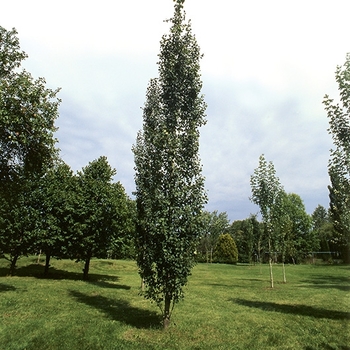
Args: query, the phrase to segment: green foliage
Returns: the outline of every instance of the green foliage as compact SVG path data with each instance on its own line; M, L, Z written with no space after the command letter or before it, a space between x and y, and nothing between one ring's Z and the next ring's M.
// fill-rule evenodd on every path
M59 91L46 88L44 78L34 80L26 70L20 70L21 63L27 56L20 48L16 30L8 31L0 26L0 198L1 205L0 216L0 251L2 255L6 254L11 262L11 274L19 256L28 254L31 250L35 235L41 220L41 212L36 210L34 194L38 189L39 180L52 165L57 157L56 140L53 135L56 130L54 123L58 115L58 108L60 101L56 96Z
M194 255L201 229L201 212L206 199L199 155L199 127L206 123L204 114L206 106L200 92L202 85L199 72L200 50L191 29L190 23L186 23L182 7L183 0L175 4L175 13L173 18L169 20L171 26L169 35L164 35L161 40L158 66L159 78L151 80L147 90L145 106L143 112L143 130L139 133L134 147L136 194L138 221L136 236L137 258L141 276L145 282L146 288L145 295L156 302L163 310L164 319L170 319L170 304L174 305L183 295L183 289L194 263Z
M84 274L84 279L88 279L89 264L92 257L102 258L107 256L109 250L114 249L123 241L121 240L131 234L132 226L132 221L133 217L130 212L130 207L127 196L123 187L120 183L113 183L112 180L117 171L108 164L107 158L103 156L91 162L79 172L76 181L76 195L77 200L75 208L76 213L75 226L70 242L69 252L71 257L76 259L85 261Z
M37 251L41 250L47 254L57 257L67 256L67 240L72 227L74 226L73 222L73 218L75 211L75 181L73 173L69 166L62 161L58 161L40 180L38 189L35 194L37 203L36 206L42 215L42 222L40 228L41 231L36 241Z
M311 218L307 213L303 202L299 195L292 193L288 194L283 192L279 198L279 202L275 209L273 225L278 234L277 242L276 246L282 257L282 262L284 262L288 259L292 260L294 263L307 257L310 253L319 249L319 241L316 235L311 229Z
M350 262L350 255L349 251L350 243L350 53L348 53L345 62L343 66L338 66L335 74L340 96L340 103L334 103L332 99L326 94L323 101L329 121L329 132L332 136L335 147L331 152L331 156L328 167L328 170L331 182L331 186L329 186L330 206L331 216L335 230L339 233L339 242L343 247L344 258Z
M36 239L41 218L40 213L34 206L35 203L34 194L35 189L32 183L26 181L25 188L22 184L20 191L19 189L15 197L9 198L0 197L1 201L0 214L1 218L0 235L0 256L5 257L10 263L10 269L9 273L11 276L14 272L18 258L23 255L27 255L33 252L33 247Z
M272 162L267 163L263 154L259 158L259 164L250 179L252 194L251 201L259 206L265 228L265 230L267 237L267 247L269 255L270 269L270 279L272 289L273 287L273 281L272 262L273 256L277 249L278 245L280 231L276 225L283 212L280 207L281 199L284 193L283 187L282 187L276 174L274 166Z
M218 211L210 212L205 211L202 213L203 217L202 219L203 225L203 230L200 242L197 249L197 260L199 261L212 262L213 258L213 252L218 240L219 236L224 233L227 229L229 225L229 220L226 212L222 212L218 214Z
M250 181L252 194L251 199L252 202L260 207L260 211L264 222L267 226L272 222L273 212L276 207L277 202L279 198L278 198L283 189L278 177L276 176L276 172L273 163L270 161L268 164L263 154L259 158L259 163L258 167L254 171L254 173L251 177Z
M257 219L256 215L251 215L250 217L244 220L238 220L233 222L229 228L229 232L232 236L237 246L239 253L238 261L251 264L257 262L261 262L264 252L264 232L263 225Z
M338 239L338 233L334 229L332 221L326 209L319 204L312 214L312 229L320 244L320 252L332 252L339 251L340 247L337 245ZM325 260L331 259L331 253L323 253L317 256Z
M226 233L227 234L221 234L218 238L218 240L215 248L214 257L214 262L232 264L236 264L238 260L238 252L236 244L234 240L230 234Z
M58 107L60 100L56 98L58 90L47 89L43 78L34 80L28 71L17 69L21 66L21 62L27 55L20 51L19 42L16 36L17 32L13 29L10 33L0 26L0 60L1 64L0 73L0 119L1 123L0 136L1 157L0 162L0 178L2 182L10 182L32 173L40 173L45 172L46 168L52 164L53 158L56 153L55 145L56 141L53 134L56 129L53 123L58 116Z

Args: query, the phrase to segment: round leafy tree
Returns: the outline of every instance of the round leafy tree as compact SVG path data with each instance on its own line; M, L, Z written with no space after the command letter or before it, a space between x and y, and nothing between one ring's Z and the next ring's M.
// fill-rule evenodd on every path
M215 251L215 261L220 263L235 264L237 263L238 257L238 250L236 244L234 240L230 234L226 233L219 236Z

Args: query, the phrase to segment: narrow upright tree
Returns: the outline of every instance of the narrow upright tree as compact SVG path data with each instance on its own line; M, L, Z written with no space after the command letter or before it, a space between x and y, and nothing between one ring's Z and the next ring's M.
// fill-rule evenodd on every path
M201 213L206 200L199 156L199 127L204 125L206 104L200 92L202 85L200 75L200 49L192 32L190 22L186 22L183 7L184 0L176 0L173 19L168 20L171 24L170 33L162 37L158 65L159 78L151 80L147 91L145 106L143 110L143 130L139 133L134 147L136 194L138 217L136 238L137 258L140 274L145 283L145 296L156 302L162 311L164 328L169 325L173 307L183 296L183 288L194 264L194 254L201 230Z
M284 191L282 186L279 181L279 179L276 175L276 171L272 162L267 163L263 154L259 159L259 163L258 168L256 168L250 180L252 193L251 201L259 206L263 221L267 234L267 240L269 256L270 274L270 280L271 288L275 287L274 286L272 264L273 257L278 239L278 232L273 224L276 217L277 212L276 208Z
M327 94L324 98L324 103L330 126L328 130L332 137L335 147L331 152L331 157L329 161L328 170L331 182L331 186L329 186L330 206L330 210L331 216L335 230L339 233L341 240L343 251L343 259L350 263L350 168L350 53L347 53L345 64L336 68L336 80L339 87L340 99L340 103L335 104L331 98Z

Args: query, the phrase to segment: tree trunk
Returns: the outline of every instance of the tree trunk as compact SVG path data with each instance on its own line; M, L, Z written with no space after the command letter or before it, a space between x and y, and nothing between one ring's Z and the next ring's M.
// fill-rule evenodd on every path
M46 256L45 263L44 272L44 276L47 276L49 271L50 264L50 260L51 256L50 253L46 252L45 254Z
M269 259L270 275L270 280L271 288L274 288L273 274L272 267L272 258L270 255Z
M268 241L269 251L269 260L270 276L270 282L271 288L274 288L273 274L272 267L272 250L271 241L270 237Z
M164 329L167 329L169 327L170 323L170 313L171 299L170 295L166 295L165 298L164 312L163 317L163 325Z
M11 261L9 273L9 276L13 276L16 268L16 264L19 257L19 255L15 255Z
M42 252L42 250L40 249L37 260L37 264L40 264L40 260Z
M284 262L282 262L282 266L283 276L283 283L286 283L287 282L286 279L285 266Z
M88 280L88 276L89 268L91 258L92 257L88 256L85 261L85 263L83 271L83 280Z

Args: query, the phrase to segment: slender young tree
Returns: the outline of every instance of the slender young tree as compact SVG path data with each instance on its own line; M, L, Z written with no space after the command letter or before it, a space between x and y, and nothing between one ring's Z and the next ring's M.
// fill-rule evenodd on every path
M190 22L186 22L183 7L184 0L176 0L174 15L169 21L171 25L170 34L162 36L158 66L159 78L151 80L147 91L145 106L143 110L143 130L139 133L134 147L136 194L138 217L136 237L137 258L140 274L145 284L145 296L156 302L162 311L164 328L168 327L173 307L183 296L183 288L194 264L195 251L201 230L201 213L206 200L199 156L199 129L205 122L205 113L206 105L200 92L202 85L200 74L200 49L192 32Z
M276 249L278 237L278 232L273 222L276 220L277 208L281 196L284 192L282 185L280 183L279 179L276 175L276 171L272 162L267 163L263 154L259 159L259 164L250 179L252 194L251 201L259 206L260 210L267 234L267 239L269 256L270 276L271 289L274 287L273 272L272 267L273 255Z
M347 53L345 64L337 67L335 74L340 96L340 103L335 104L329 96L325 95L323 103L324 103L330 126L328 130L333 139L335 149L331 151L331 155L328 166L328 170L331 182L331 186L329 186L330 206L330 210L331 216L335 230L339 233L340 240L343 247L343 259L350 263L350 168L350 53Z

